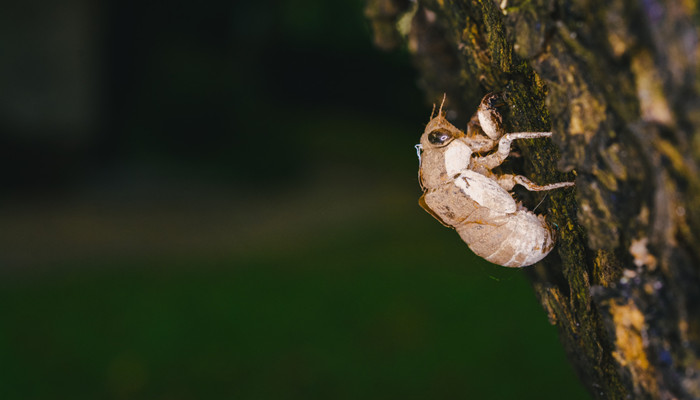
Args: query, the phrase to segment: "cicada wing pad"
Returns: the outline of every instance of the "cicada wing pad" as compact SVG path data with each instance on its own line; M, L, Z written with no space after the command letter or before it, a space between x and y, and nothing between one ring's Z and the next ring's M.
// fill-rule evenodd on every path
M448 224L436 213L428 206L425 200L425 195L426 197L427 192L424 192L419 199L419 204L422 208L436 219L443 225L450 228L454 228L452 226Z

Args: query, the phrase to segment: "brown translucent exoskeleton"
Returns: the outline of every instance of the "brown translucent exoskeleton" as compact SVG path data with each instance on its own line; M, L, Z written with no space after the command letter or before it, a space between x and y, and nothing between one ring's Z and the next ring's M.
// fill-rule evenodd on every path
M419 174L420 185L424 192L419 202L422 207L446 226L453 227L474 253L495 264L510 267L524 267L538 262L551 251L555 243L553 232L542 215L537 215L515 201L509 192L517 183L532 191L543 191L572 186L575 182L562 182L539 186L522 175L505 174L497 175L491 170L501 164L509 155L512 142L517 139L530 139L550 137L552 132L526 132L504 133L501 114L497 111L498 95L490 93L483 98L477 111L471 120L466 134L445 119L441 105L437 115L429 121L418 145L420 163Z

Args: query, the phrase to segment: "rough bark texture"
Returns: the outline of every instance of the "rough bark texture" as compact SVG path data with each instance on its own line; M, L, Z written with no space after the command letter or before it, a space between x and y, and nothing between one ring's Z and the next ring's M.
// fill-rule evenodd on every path
M510 131L553 130L553 145L532 142L519 146L523 161L513 167L540 183L576 179L576 189L551 192L544 204L548 221L558 227L558 244L553 254L529 270L533 286L552 323L558 325L561 339L582 381L596 398L673 399L700 398L700 180L697 173L700 156L700 102L697 69L699 12L697 1L608 0L472 0L369 0L366 11L375 28L375 42L389 48L404 39L422 76L422 85L432 103L447 93L448 118L463 128L484 93L502 90L508 98Z

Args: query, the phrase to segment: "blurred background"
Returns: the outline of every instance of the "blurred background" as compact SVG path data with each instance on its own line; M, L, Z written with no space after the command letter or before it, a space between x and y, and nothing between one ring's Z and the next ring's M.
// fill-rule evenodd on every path
M170 2L159 5L133 1L31 0L6 5L0 17L0 294L0 392L3 399L295 399L588 398L567 363L557 337L521 271L497 267L475 258L454 232L443 227L418 207L417 161L414 146L430 114L406 50L385 53L374 48L361 0L297 0Z

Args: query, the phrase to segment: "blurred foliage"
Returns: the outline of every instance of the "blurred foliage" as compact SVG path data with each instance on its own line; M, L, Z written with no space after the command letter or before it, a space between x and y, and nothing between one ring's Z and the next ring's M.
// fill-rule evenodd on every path
M415 84L416 77L405 52L381 53L373 48L360 1L181 2L158 5L132 1L107 1L98 7L76 0L96 30L92 51L83 54L97 70L85 78L96 95L98 108L85 109L84 135L70 135L70 129L0 121L7 134L2 136L4 189L1 206L0 260L5 268L0 285L4 329L0 329L0 392L5 399L146 399L469 398L586 398L565 360L556 337L521 271L505 270L475 259L452 231L442 228L417 206L415 143L430 112ZM17 59L31 58L33 50L15 46ZM42 21L26 16L26 27Z
M244 254L231 259L166 259L92 263L69 273L49 273L41 279L17 279L3 282L0 301L3 305L4 325L0 342L0 353L5 361L0 372L0 389L6 398L101 398L196 399L200 398L279 399L335 398L418 399L431 398L536 399L585 398L558 345L556 329L549 325L521 271L496 269L472 258L448 230L431 238L417 237L412 230L430 225L428 218L417 219L401 229L364 222L338 232L328 232L313 245L281 254Z

